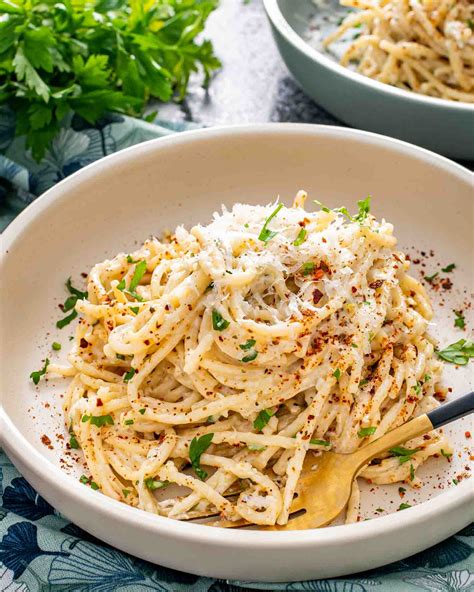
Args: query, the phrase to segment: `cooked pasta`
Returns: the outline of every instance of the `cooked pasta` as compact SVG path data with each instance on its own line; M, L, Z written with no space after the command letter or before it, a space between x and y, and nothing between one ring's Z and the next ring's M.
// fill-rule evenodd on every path
M345 66L355 62L360 73L385 83L418 93L440 98L473 103L474 99L474 3L468 0L341 0L339 4L359 10L350 13L335 32L326 37L323 44L327 47L350 31L356 31L340 62Z
M377 221L369 212L370 199L359 201L359 214L351 217L346 209L305 211L306 194L301 190L290 208L280 203L266 206L235 205L230 212L224 208L208 226L181 227L161 241L153 237L131 255L122 253L93 267L88 276L88 298L77 299L76 310L81 316L69 357L70 367L50 364L48 371L72 377L63 406L67 425L92 474L88 482L110 497L154 513L177 519L190 518L211 509L231 520L244 519L256 525L285 524L306 454L317 456L328 450L348 453L437 404L442 363L434 356L434 344L426 332L432 310L423 286L407 274L409 261L397 248L391 223ZM439 433L408 441L403 458L391 452L364 468L359 477L381 484L405 481L417 487L416 468L429 457L451 447ZM159 501L154 491L170 483L183 487L178 495ZM358 491L355 485L347 520L358 520Z

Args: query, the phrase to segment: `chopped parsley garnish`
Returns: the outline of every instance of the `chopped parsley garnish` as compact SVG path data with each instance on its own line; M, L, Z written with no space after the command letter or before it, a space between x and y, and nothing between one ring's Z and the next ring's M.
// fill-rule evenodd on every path
M443 456L449 459L450 457L451 459L452 453L448 452L447 452L443 449L440 450L442 451L440 451L442 455Z
M137 263L131 280L128 288L127 289L125 279L123 277L117 285L117 289L131 296L140 302L144 299L135 291L146 271L147 265L145 260L142 260Z
M334 371L333 376L337 379L335 380L339 380L341 376L341 372L339 368L338 368Z
M211 281L207 287L206 286L205 293L206 293L210 291L214 288L215 285L213 281Z
M66 282L66 286L68 290L72 295L76 296L77 299L87 299L88 295L87 291L81 291L74 287L71 282L71 278L69 277Z
M108 425L113 425L114 421L111 415L95 416L87 415L83 415L82 420L83 424L88 421L93 425L99 428Z
M130 309L133 313L137 315L139 312L139 307L133 307L135 306L131 307L130 308Z
M413 481L415 477L415 469L412 463L410 465L410 481Z
M310 444L313 445L325 446L329 446L331 445L330 442L324 440L316 439L310 439Z
M130 490L126 489L122 489L122 493L125 498L129 497L128 496L131 492Z
M331 211L330 208L329 208L321 203L321 202L317 200L313 200L314 203L320 207L323 212L328 213Z
M256 343L256 340L252 339L248 339L244 344L240 344L239 347L241 349L245 351L247 351L253 348L253 347Z
M253 423L254 428L260 433L263 429L268 423L270 419L274 414L274 413L271 409L268 409L260 411L257 417Z
M315 267L315 263L311 262L305 262L301 268L303 275L308 275L310 274L314 271Z
M425 274L424 278L428 283L432 283L434 280L439 274L439 272L437 272L430 276L426 276Z
M384 509L382 508L377 508L375 511L378 513L384 512Z
M82 299L87 299L88 295L87 291L83 291L79 290L73 286L71 282L71 278L69 277L66 282L66 287L70 294L71 294L66 300L62 306L63 311L66 312L72 310L71 314L62 319L56 322L56 326L61 329L69 324L73 320L77 317L77 312L73 310L76 304L77 300Z
M61 344L57 342L53 342L52 345L52 349L55 351L60 351L62 346L61 345Z
M293 243L294 246L300 246L306 239L307 234L307 230L305 228L301 228L296 238Z
M79 479L79 481L83 484L88 485L90 486L92 490L98 490L99 486L96 482L92 481L92 477L87 477L86 475L82 475Z
M208 449L211 444L214 435L213 433L209 433L199 437L194 437L191 442L189 450L189 457L193 468L195 472L199 479L204 480L208 477L208 473L200 467L200 459L202 454Z
M442 271L446 273L452 272L456 267L456 264L452 263L443 268L442 267Z
M366 379L362 379L359 383L359 388L360 388L366 385L369 381Z
M389 450L390 453L395 456L399 458L399 463L402 464L411 460L412 455L419 451L419 448L413 449L408 449L401 446L397 446L390 449Z
M69 445L71 449L79 449L81 448L79 443L73 431L71 429L70 432L70 436Z
M156 480L152 477L150 477L146 479L145 478L144 482L147 488L152 491L165 487L169 485L169 481L164 481Z
M125 355L117 353L116 356L117 359L121 360L125 360Z
M402 487L399 487L398 490L399 494L404 494L406 492L406 488Z
M134 419L128 419L124 421L124 425L133 425L134 423Z
M458 485L459 482L455 477L452 481L454 485Z
M127 383L132 379L136 372L136 370L135 368L131 368L127 373L125 373L123 377L124 381L125 382Z
M60 329L64 328L66 326L75 319L78 315L77 311L73 310L70 315L67 316L62 319L58 320L56 323L56 327Z
M407 509L413 506L409 505L411 504L405 503L401 503L398 509L398 510L402 510Z
M262 228L258 237L259 240L265 243L269 242L273 238L279 233L268 229L268 225L270 222L278 213L284 206L282 203L279 203L275 209L266 220Z
M135 264L139 262L141 260L134 260L131 255L127 255L127 259L126 257L127 262L131 264Z
M427 381L431 380L431 376L427 374L425 374L423 379L424 383L429 382Z
M146 410L145 408L142 408L137 411L142 415L144 415Z
M340 213L347 217L351 222L357 222L362 225L366 220L370 211L370 204L371 198L369 195L365 200L360 200L357 202L358 208L358 212L355 216L351 216L348 211L346 207L341 207L334 210L335 212ZM353 38L356 39L361 34L358 34Z
M241 359L242 362L247 363L252 361L255 360L258 355L258 352L255 350L253 350Z
M416 384L413 388L413 389L417 395L421 392L422 382L421 384L418 380Z
M459 311L453 310L455 317L454 326L459 328L461 329L465 329L465 319L464 315L462 311Z
M30 377L36 386L38 384L42 376L46 374L50 361L48 358L46 358L42 369L38 371L33 371L30 375Z
M474 357L474 342L462 339L445 348L444 350L436 350L438 357L450 363L461 365L466 365L470 358Z
M466 19L468 20L466 21L469 28L474 31L474 20L470 19Z
M227 320L223 318L221 314L215 309L213 309L212 312L212 321L213 329L217 331L222 331L226 329L230 324L230 321Z
M358 432L358 437L360 438L364 438L368 436L370 436L374 434L377 428L370 426L372 427L361 428Z
M355 349L358 349L358 345L354 343L351 343L351 347Z

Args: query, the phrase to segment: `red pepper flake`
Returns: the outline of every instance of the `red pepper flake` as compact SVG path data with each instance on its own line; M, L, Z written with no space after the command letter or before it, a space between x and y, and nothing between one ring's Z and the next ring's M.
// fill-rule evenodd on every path
M81 272L81 276L86 279L88 276L89 275L85 272Z
M53 446L52 446L50 438L45 434L44 433L41 437L41 442L51 450L53 450Z
M384 282L384 280L378 279L380 280L375 280L375 281L370 283L369 286L372 289L376 289L382 286Z
M357 291L357 287L353 286L351 288L352 293L354 293L354 295Z
M314 304L318 304L318 303L321 299L323 297L323 293L318 289L314 289L313 292L313 300Z
M97 398L97 405L98 407L103 406L103 402L102 402L101 398Z
M80 347L83 348L87 348L89 344L84 338L81 338L80 343Z
M468 439L472 438L471 437L471 435L470 431L466 431L465 433L465 437Z
M450 290L453 286L453 285L452 281L448 278L443 278L441 281L441 285L444 290Z

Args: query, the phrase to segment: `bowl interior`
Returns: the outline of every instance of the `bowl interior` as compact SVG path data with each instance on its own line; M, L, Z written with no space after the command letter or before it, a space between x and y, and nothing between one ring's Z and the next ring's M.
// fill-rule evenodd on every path
M449 276L453 283L451 290L430 291L436 310L432 333L445 345L467 335L454 326L453 309L465 309L471 287L473 194L468 172L438 156L380 136L330 127L282 125L188 133L144 144L109 157L68 178L31 206L6 232L2 276L3 284L1 340L3 365L1 398L5 411L30 444L49 461L76 476L84 471L73 454L64 454L66 434L61 418L61 395L65 389L65 381L49 379L36 388L28 378L31 371L41 368L43 358L64 362L75 322L60 331L54 324L63 314L58 306L67 297L64 282L71 275L75 284L83 286L81 275L95 263L120 251L128 252L148 237L181 224L207 223L222 204L230 206L235 202L269 203L278 197L289 205L298 189L305 188L311 197L331 206L344 205L353 210L357 200L372 194L374 213L393 222L400 246L421 263L413 265L413 275L432 274L452 262L457 267ZM457 452L450 464L444 459L431 460L418 471L426 486L420 491L407 493L404 501L415 503L437 495L454 486L451 480L465 474L468 457L465 420L447 428ZM398 486L364 487L362 514L366 518L399 508ZM444 379L457 396L467 392L472 375L467 367L457 369L447 366ZM63 344L60 353L50 350L53 340ZM473 318L466 312L467 327L471 329Z

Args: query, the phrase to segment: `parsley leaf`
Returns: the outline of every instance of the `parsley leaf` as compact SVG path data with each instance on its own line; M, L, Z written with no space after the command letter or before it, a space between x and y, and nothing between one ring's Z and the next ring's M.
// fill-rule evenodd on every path
M452 272L456 267L456 264L452 263L443 268L442 267L442 271L446 273Z
M301 228L296 238L293 243L294 246L300 246L306 239L307 234L307 230L305 228Z
M301 268L303 275L308 275L312 273L314 271L315 267L315 263L313 262L305 262Z
M255 350L250 351L248 354L241 359L242 362L247 363L252 361L255 360L258 355L258 352Z
M81 448L77 439L74 433L71 430L70 435L69 445L71 449L79 449Z
M330 442L324 440L316 439L310 439L310 444L315 445L325 446L329 446L331 445Z
M272 410L271 409L268 409L260 411L257 417L253 423L254 428L259 432L261 432L265 426L266 426L270 419L274 414Z
M358 437L361 438L365 438L365 437L373 435L376 431L377 428L375 427L367 427L365 428L361 428L358 432Z
M253 347L256 343L256 340L252 339L248 339L244 344L240 344L239 347L241 349L245 351L247 351L253 348Z
M470 358L474 357L474 342L462 339L448 346L443 350L436 350L438 357L450 363L458 365L466 365Z
M361 224L367 219L370 212L370 208L371 196L368 196L365 200L360 200L357 202L358 208L358 214L353 219Z
M398 510L402 510L407 509L413 506L409 505L411 504L405 503L401 503L398 509Z
M201 480L205 480L208 476L207 472L200 467L200 459L202 454L208 449L211 444L214 435L213 433L209 433L199 437L194 437L191 442L189 450L189 457L193 468L196 474Z
M399 458L399 464L403 464L411 460L411 456L420 450L419 448L413 449L408 449L401 446L397 446L390 449L389 450L390 453L395 456Z
M94 425L99 428L108 425L114 425L114 421L111 415L95 416L87 415L83 415L82 420L80 420L84 423L89 421L91 425Z
M35 385L38 385L40 380L42 376L46 374L50 361L47 357L45 361L44 365L42 369L38 371L34 371L30 374L30 378L31 378Z
M154 490L166 487L169 485L169 481L164 481L156 480L152 477L150 477L146 479L145 478L144 482L146 486L149 490L154 491Z
M337 369L333 372L333 376L337 379L335 380L339 380L341 376L341 370L339 368L335 368Z
M439 274L439 272L436 272L430 276L424 275L424 280L428 282L428 283L432 283L434 280Z
M259 240L265 243L269 242L273 238L279 233L268 229L268 225L270 222L278 213L285 205L280 202L275 209L266 220L262 228L258 237Z
M210 41L201 38L208 16L218 5L218 0L163 0L157 3L127 2L120 0L91 0L87 2L43 2L39 0L1 0L0 5L0 105L5 105L17 115L17 135L25 136L27 146L36 160L42 160L61 128L60 123L64 117L69 117L83 129L93 125L110 111L141 116L148 98L167 102L174 96L181 101L185 96L191 74L200 70L204 76L204 85L208 84L212 74L220 65Z
M123 378L126 383L130 381L132 379L136 372L136 370L135 368L131 368L128 372L124 374Z
M216 309L212 309L212 321L213 329L217 331L223 331L229 326L230 322L222 317L222 316Z
M455 317L454 326L459 328L461 329L465 329L465 319L464 315L462 311L459 311L453 310Z

